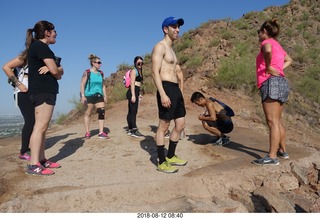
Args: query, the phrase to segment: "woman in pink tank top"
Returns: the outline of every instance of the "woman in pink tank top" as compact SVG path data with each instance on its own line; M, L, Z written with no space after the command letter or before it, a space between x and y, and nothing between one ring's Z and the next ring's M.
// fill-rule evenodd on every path
M252 163L258 165L278 165L279 163L277 157L288 159L289 155L286 151L286 144L285 140L286 132L281 120L281 116L285 102L287 101L289 93L289 87L287 79L284 76L284 69L291 65L292 61L291 57L284 50L276 39L280 31L280 27L276 19L270 20L263 23L261 27L258 31L259 42L261 42L260 51L256 58L256 71L257 85L260 91L262 103L262 105L270 132L269 152L266 156L253 161Z

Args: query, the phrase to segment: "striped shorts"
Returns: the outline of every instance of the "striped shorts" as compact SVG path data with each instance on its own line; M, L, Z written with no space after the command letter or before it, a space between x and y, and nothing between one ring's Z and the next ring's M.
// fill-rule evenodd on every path
M288 81L286 78L279 76L272 76L264 82L260 88L261 99L262 103L268 96L271 99L279 101L282 103L286 102L288 99L289 93L290 91Z

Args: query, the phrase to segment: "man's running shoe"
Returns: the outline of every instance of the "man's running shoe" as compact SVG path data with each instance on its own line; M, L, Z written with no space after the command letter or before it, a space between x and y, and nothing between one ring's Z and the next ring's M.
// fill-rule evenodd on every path
M283 159L289 159L289 156L287 152L282 152L278 151L277 154L277 156Z
M273 158L275 159L269 157L268 153L265 157L252 161L253 164L258 165L279 165L279 162L277 158Z
M27 165L27 167L25 171L26 174L35 175L41 176L41 175L45 176L46 175L53 175L54 173L55 172L49 169L47 169L44 167L39 163L36 165Z
M30 161L31 160L30 151L26 152L24 154L20 154L19 157L20 159Z
M40 164L45 168L60 168L61 166L60 164L50 161L46 159L45 159L41 161L40 160Z
M86 139L90 139L91 135L90 132L86 132L85 137Z
M165 160L162 164L158 164L157 169L158 171L166 173L174 173L178 171L178 168L174 167L166 161Z
M179 158L175 155L171 158L166 157L166 160L169 164L178 166L182 166L186 165L188 161L184 160L183 160Z
M221 136L220 138L213 143L213 146L222 146L223 144L223 140Z
M141 134L137 128L136 130L132 130L131 132L131 136L134 137L138 138L142 138L145 136Z
M222 145L226 145L230 143L230 137L226 136L223 136L222 139Z
M99 133L98 137L101 139L109 139L110 138L106 133L102 132L100 133Z

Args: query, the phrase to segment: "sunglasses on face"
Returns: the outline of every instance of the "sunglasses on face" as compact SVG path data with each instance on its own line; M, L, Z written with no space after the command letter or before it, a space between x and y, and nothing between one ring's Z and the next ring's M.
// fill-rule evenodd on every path
M98 61L99 62L93 62L97 64L102 64L102 62Z
M141 64L141 66L145 63L141 62L137 62L137 66L140 66Z

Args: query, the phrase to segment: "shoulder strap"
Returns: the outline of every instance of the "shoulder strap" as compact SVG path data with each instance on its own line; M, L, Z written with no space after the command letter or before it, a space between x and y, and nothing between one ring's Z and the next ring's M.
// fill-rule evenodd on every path
M103 80L104 78L104 74L102 70L98 70L102 76Z
M134 67L134 68L136 72L136 76L140 75L139 74L138 70L136 70L138 69Z
M227 114L230 118L231 117L235 115L234 112L231 107L230 107L226 104L221 101L218 100L212 97L208 98L213 101L216 101L217 102L224 107L224 108L227 112Z

